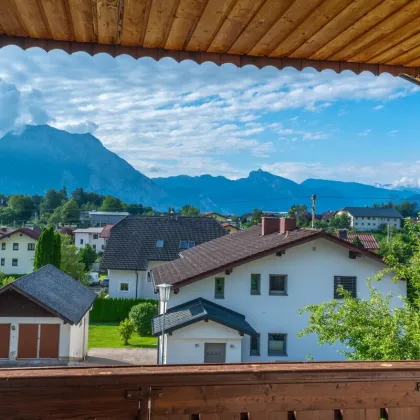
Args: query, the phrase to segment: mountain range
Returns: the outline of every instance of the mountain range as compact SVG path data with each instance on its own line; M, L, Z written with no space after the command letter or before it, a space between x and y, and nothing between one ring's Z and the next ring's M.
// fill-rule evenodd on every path
M90 134L73 134L45 125L40 126L28 126L19 133L7 133L0 141L1 170L0 175L0 193L8 195L13 194L44 194L49 188L59 189L65 186L69 192L80 187L87 191L116 196L128 203L141 203L164 211L169 207L179 207L187 203L199 207L201 211L215 211L232 214L242 214L258 207L268 211L286 211L294 204L310 204L311 194L317 194L317 212L333 210L346 206L364 206L389 201L400 202L406 199L420 201L420 195L414 190L395 190L357 183L314 179L309 179L300 183L260 170L250 172L248 177L235 180L231 180L221 176L202 175L193 177L182 175L165 178L148 178L133 167L126 161L103 146L99 139Z

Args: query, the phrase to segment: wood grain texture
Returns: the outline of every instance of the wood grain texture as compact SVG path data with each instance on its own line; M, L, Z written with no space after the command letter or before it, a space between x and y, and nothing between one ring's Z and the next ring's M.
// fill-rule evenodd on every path
M389 408L388 411L388 420L418 420L420 417L420 412L418 407L412 408L408 407L405 407L401 408Z
M38 38L44 38L48 39L52 37L44 19L43 12L40 8L36 0L13 0L19 13L20 18L24 25L28 33L31 37Z
M73 40L72 26L69 22L70 17L67 10L66 5L67 0L41 0L41 1L45 16L48 22L49 29L51 33L53 39L62 40Z
M97 39L99 43L104 44L115 44L118 36L118 24L120 7L120 0L94 0L96 3L97 34Z
M390 64L394 64L403 65L408 64L414 62L415 64L418 60L420 56L420 44L416 44L419 45L402 54L396 57L389 61Z
M147 27L147 23L152 0L125 0L124 5L123 22L121 36L121 45L132 46L142 45Z
M316 410L312 411L296 411L295 416L296 420L334 420L334 410Z
M15 5L14 0L4 0L0 2L0 23L5 33L14 36L28 36L28 33L23 23L20 18L19 12Z
M84 0L69 0L68 4L71 15L70 19L71 19L74 28L74 32L76 41L83 42L94 42L97 40L96 35L97 22L93 22L96 18L96 14L97 13L93 14L93 8L97 6L91 3Z
M287 420L289 419L288 412L284 412L284 411L281 412L277 411L273 412L269 412L265 411L267 412L254 412L248 413L249 419L250 420Z

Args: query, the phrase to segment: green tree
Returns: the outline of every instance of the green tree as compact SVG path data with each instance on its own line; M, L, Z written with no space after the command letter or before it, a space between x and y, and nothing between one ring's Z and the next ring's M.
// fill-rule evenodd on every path
M124 211L125 207L126 207L124 203L119 199L115 197L110 196L106 196L100 208L101 211Z
M80 261L81 261L85 264L86 270L90 270L92 265L96 260L97 258L97 254L96 252L90 244L86 244L85 246L78 251L78 256Z
M263 214L262 210L258 209L254 209L251 216L251 225L255 225L259 223L261 223L262 216Z
M359 236L356 235L353 240L352 243L352 244L362 248L364 247L362 242L359 237Z
M183 216L197 216L200 214L200 210L197 208L193 206L186 204L188 205L185 205L181 208L180 213Z
M71 223L79 222L80 220L80 210L76 200L72 199L68 201L62 206L61 215L61 222L66 224Z
M61 262L60 269L74 279L83 282L85 278L85 272L86 270L85 265L79 258L76 246L73 243L73 238L69 235L62 235L61 242Z
M132 307L129 314L129 318L135 327L135 331L141 336L150 336L152 333L152 323L153 317L157 315L158 313L157 303L148 302L144 302L139 304Z
M45 196L40 205L41 212L44 213L51 213L58 207L62 205L65 200L64 190L59 191L53 190L55 189L51 189L49 190L48 190Z
M9 208L13 210L17 215L18 218L22 220L30 220L36 210L36 206L35 206L33 201L32 201L31 197L19 194L10 196L7 202Z
M48 264L57 265L56 247L58 243L55 237L54 227L49 227L44 229L43 229L38 240L36 247L34 261L34 271Z
M302 205L296 204L298 205L294 205L289 209L288 214L289 217L296 218L297 222L297 225L300 227L308 226L310 222L310 221L307 216L308 214L307 206L303 204Z
M57 230L54 234L53 249L54 247L53 264L53 265L60 269L61 265L61 235Z
M127 318L119 324L118 330L118 334L126 347L129 343L129 340L134 332L135 327L133 323L130 319Z
M339 215L336 215L330 219L330 227L335 230L342 229L350 229L351 221L351 219L347 214L343 213Z
M58 206L54 211L48 218L48 223L55 226L61 224L61 223L63 216L62 217L63 206Z

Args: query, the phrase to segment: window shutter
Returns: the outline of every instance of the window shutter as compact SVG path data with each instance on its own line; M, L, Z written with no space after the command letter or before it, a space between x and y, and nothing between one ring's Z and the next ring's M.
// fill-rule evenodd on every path
M337 288L341 285L343 289L351 293L351 296L355 298L357 297L357 277L351 276L335 276L334 279L334 299L342 299L342 297L338 292Z

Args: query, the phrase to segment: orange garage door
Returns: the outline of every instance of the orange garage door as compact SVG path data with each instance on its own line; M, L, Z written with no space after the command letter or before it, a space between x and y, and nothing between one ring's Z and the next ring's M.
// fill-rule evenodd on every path
M38 324L20 324L19 327L18 350L18 359L37 358L38 342Z
M39 358L59 358L59 342L60 324L41 324L40 344L39 353Z
M10 335L10 324L0 324L0 359L4 359L9 358Z

